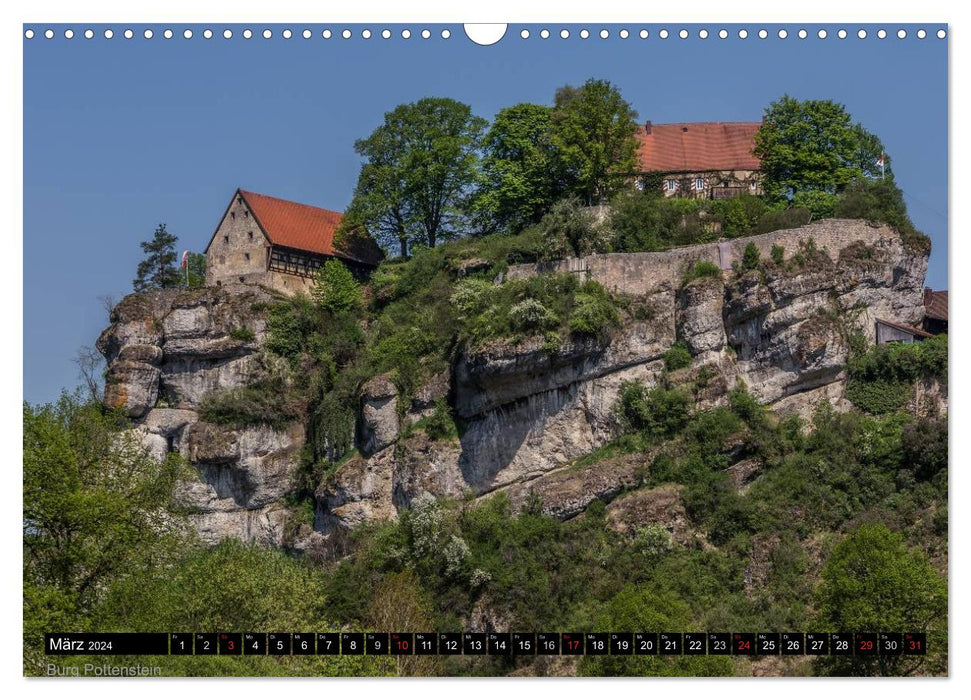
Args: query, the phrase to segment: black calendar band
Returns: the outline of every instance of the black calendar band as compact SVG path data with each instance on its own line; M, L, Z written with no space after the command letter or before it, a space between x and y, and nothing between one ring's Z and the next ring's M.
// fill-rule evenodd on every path
M923 655L927 653L926 632L605 632L490 632L207 632L139 633L88 632L84 633L49 633L45 635L45 652L49 655L205 655L232 656L351 655L383 656L394 655L528 656L541 655L658 655L663 656L704 655L753 656L794 655L825 656L870 656Z

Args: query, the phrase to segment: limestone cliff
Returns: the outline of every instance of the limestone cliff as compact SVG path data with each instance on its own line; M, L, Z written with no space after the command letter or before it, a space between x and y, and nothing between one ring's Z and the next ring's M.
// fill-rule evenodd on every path
M632 379L652 387L665 375L664 354L678 341L692 354L692 365L668 376L669 381L705 383L698 400L716 406L740 379L763 402L782 412L809 413L822 400L842 408L848 333L859 330L873 340L875 317L919 325L927 254L908 249L893 230L861 222L829 220L794 230L662 253L603 255L555 264L516 266L507 273L512 278L563 268L596 280L637 307L608 338L572 340L553 352L541 336L456 350L450 373L435 377L405 402L389 377L378 376L363 385L355 432L359 452L316 487L315 534L304 533L304 540L320 540L371 519L391 517L421 496L476 497L503 489L517 503L539 494L547 511L565 518L578 514L594 497L609 501L636 482L643 463L621 458L586 470L567 463L601 446L617 434L613 409L621 384ZM184 485L183 496L201 533L210 540L231 536L281 545L288 515L282 501L296 469L305 429L298 421L284 430L265 427L234 430L198 420L199 399L211 390L247 386L267 371L259 349L265 333L264 308L273 295L257 286L234 286L133 295L119 305L98 344L109 363L106 402L126 410L153 453L179 452L194 465L199 478ZM406 427L427 416L440 398L446 398L462 427L459 437L437 441ZM698 261L714 261L723 271L720 277L702 277L684 284L685 272ZM743 271L737 263L746 244L754 243L761 253L762 269Z
M242 284L197 289L175 289L129 295L113 310L110 327L101 334L96 345L107 361L105 404L125 411L134 420L135 430L148 450L160 459L170 452L178 452L194 466L198 478L186 480L179 489L180 500L204 540L213 542L228 537L281 545L288 512L280 501L290 488L291 476L305 434L299 421L282 430L260 427L235 430L201 421L197 412L201 398L212 390L244 387L260 379L266 372L258 350L265 335L265 307L278 297L261 288Z

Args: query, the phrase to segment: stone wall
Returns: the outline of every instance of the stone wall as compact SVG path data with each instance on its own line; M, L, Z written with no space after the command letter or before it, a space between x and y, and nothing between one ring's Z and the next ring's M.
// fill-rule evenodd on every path
M698 261L711 261L725 269L730 269L733 262L741 261L744 249L750 242L755 244L763 258L769 259L773 245L784 247L784 258L788 259L799 250L799 243L812 238L817 248L825 250L831 259L837 259L840 251L858 241L870 246L881 240L898 238L893 230L885 226L875 226L860 220L825 219L799 228L719 242L684 247L662 252L601 254L546 263L514 265L508 269L507 278L512 279L526 277L543 272L574 272L585 268L590 278L596 280L611 292L633 296L642 296L662 288L678 288L687 270Z

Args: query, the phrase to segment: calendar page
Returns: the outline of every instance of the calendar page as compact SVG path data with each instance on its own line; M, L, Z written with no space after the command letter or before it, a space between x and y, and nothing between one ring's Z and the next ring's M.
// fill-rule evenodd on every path
M948 24L938 23L619 22L484 24L319 21L311 22L23 23L23 675L46 677L274 676L513 677L936 677L948 675Z

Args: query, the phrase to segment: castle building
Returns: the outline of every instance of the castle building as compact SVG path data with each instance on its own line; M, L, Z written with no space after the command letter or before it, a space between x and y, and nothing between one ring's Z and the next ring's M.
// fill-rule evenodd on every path
M715 122L655 124L648 120L636 135L640 144L639 155L641 182L658 180L665 196L711 199L733 198L745 194L761 194L760 179L760 160L752 153L755 135L762 122Z
M342 213L237 189L225 211L205 251L207 258L206 284L213 285L234 282L260 284L284 293L309 292L313 286L316 273L327 259L339 259L357 276L363 278L378 265L383 256L379 247L369 238L361 236L350 237L339 245L334 241Z

